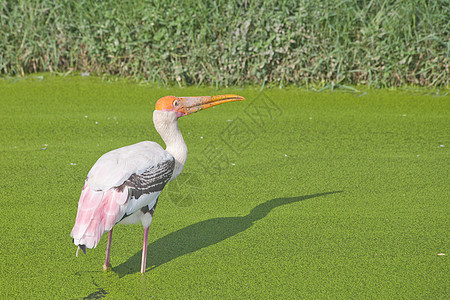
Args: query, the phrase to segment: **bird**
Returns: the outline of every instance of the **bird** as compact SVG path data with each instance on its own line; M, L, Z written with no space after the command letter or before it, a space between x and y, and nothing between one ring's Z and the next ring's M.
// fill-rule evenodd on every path
M156 142L144 141L107 152L100 157L87 174L79 199L75 223L70 234L77 248L76 253L77 258L80 248L85 255L87 248L91 249L96 247L104 233L108 232L105 260L103 266L104 271L111 269L110 256L113 229L116 224L133 224L141 222L144 230L141 266L140 270L143 275L146 270L147 249L149 229L160 194L167 183L177 178L182 171L187 158L187 146L179 129L178 118L224 103L246 100L243 96L227 94L214 96L184 97L168 96L161 98L156 102L153 114L153 122L156 130L164 141L166 150Z

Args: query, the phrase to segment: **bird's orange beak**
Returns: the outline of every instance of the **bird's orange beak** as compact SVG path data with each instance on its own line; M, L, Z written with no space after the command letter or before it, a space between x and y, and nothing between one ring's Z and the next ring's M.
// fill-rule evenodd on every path
M176 112L178 117L185 116L210 107L221 104L229 102L238 101L242 101L246 99L242 96L229 94L226 95L209 96L189 97L180 97L170 96L164 97L158 100L155 108L158 110L163 110L172 111Z
M213 106L229 102L238 101L242 101L246 99L242 96L236 95L227 95L208 96L192 97L180 97L180 100L184 103L185 109L185 113L186 115L194 113L198 111L206 109Z

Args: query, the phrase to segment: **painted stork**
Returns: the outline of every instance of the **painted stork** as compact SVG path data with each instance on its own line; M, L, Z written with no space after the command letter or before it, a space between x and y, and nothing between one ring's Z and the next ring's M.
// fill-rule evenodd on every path
M74 244L77 245L76 257L80 249L86 254L86 248L93 248L97 246L102 235L108 231L108 236L105 261L102 269L107 270L110 266L110 253L113 228L114 224L129 224L141 222L144 227L141 272L145 274L149 227L161 192L166 184L177 177L181 173L187 157L187 147L178 126L178 118L220 104L235 101L243 101L243 97L236 95L222 95L218 96L184 97L167 96L157 100L153 114L153 121L156 129L166 145L166 151L156 142L146 141L113 150L101 156L88 173L80 196L75 224L71 232Z

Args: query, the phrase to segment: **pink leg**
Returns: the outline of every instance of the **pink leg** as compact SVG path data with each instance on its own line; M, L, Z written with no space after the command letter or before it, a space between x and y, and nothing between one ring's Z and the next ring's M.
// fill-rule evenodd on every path
M113 229L111 229L108 233L108 237L107 244L105 260L103 267L104 272L105 271L109 268L111 267L110 260L110 255L111 245L112 235Z
M147 248L148 244L148 239L149 227L145 228L144 227L143 245L142 255L141 268L141 273L144 274L146 269Z

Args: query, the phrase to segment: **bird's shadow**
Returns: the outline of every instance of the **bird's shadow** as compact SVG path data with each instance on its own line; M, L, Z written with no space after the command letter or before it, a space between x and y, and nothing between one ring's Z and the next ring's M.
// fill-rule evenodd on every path
M341 192L343 191L334 191L288 198L279 198L273 199L259 205L252 209L248 215L240 217L226 217L214 218L206 220L193 224L160 238L149 245L148 250L147 271L162 265L184 255L215 244L246 230L252 226L254 222L263 218L273 209L280 206L306 200L313 198ZM130 274L139 272L142 253L142 249L127 260L119 265L111 269L121 277Z

